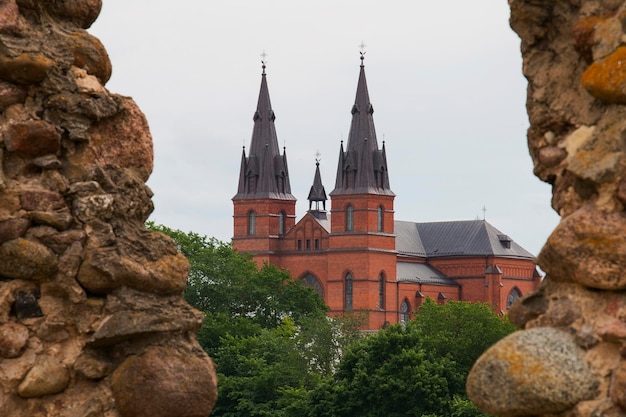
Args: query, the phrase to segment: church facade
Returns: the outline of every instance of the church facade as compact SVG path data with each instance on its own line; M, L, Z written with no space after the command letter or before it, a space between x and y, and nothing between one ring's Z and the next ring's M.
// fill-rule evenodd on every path
M294 279L299 279L316 290L330 308L331 316L352 311L367 312L367 329L376 330L388 323L403 322L410 319L427 296L440 303L454 300L490 303L495 311L505 313L517 298L537 289L541 278L535 266L534 256L485 220L451 221L423 223L396 220L394 216L395 195L390 186L385 144L379 149L373 118L374 111L369 97L362 54L355 101L351 110L351 125L347 143L341 142L334 190L330 194L330 211L326 209L327 196L317 163L309 196L309 209L299 221L296 216L296 199L291 192L286 152L279 149L264 64L250 147L242 153L237 194L233 197L234 215L233 245L236 250L251 253L259 265L268 262L288 271Z

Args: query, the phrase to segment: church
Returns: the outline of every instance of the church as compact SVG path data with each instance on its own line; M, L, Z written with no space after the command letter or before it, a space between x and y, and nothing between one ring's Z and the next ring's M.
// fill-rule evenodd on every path
M264 62L250 147L243 150L237 192L233 198L234 224L233 246L237 251L252 253L257 264L270 263L289 271L292 277L315 289L329 307L331 316L353 311L367 312L366 330L377 330L385 325L409 320L427 296L441 304L452 300L490 303L496 312L505 313L516 299L537 289L541 279L534 262L534 256L485 220L422 222L396 220L394 214L394 194L390 185L385 143L379 149L365 74L364 56L361 52L361 61L347 144L341 141L334 189L327 196L317 161L308 199L310 209L297 221L296 198L291 192L286 151L281 152L275 128L275 114L271 105ZM330 211L325 205L330 196Z

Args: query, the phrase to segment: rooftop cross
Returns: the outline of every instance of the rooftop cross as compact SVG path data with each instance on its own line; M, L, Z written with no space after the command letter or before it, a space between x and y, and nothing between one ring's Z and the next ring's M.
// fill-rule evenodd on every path
M360 52L361 66L363 66L364 56L366 52L365 50L366 46L363 41L362 41L360 45L359 44Z
M261 62L262 64L263 74L265 74L266 63L267 63L266 59L267 55L264 49L260 55L262 59Z

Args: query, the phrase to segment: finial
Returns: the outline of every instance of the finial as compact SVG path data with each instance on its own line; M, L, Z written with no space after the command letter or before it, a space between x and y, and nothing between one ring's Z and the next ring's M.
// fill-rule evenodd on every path
M359 46L360 50L360 54L361 66L362 68L364 65L364 56L366 52L365 50L366 46L363 41L362 41L360 45Z
M487 220L486 219L486 212L487 210L484 204L482 209L483 213L483 221Z
M321 153L320 153L318 149L315 154L316 165L319 166Z
M267 62L266 59L267 55L265 51L264 49L260 55L262 59L261 61L262 65L262 73L263 75L267 74L265 72Z

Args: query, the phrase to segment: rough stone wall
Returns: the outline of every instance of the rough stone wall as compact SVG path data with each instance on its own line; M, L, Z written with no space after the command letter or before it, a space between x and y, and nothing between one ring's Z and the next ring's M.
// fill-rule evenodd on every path
M528 142L536 176L553 185L552 205L562 218L538 257L538 264L548 274L538 292L519 301L510 312L510 319L525 330L515 333L492 347L478 360L468 378L467 390L471 399L486 412L501 416L544 415L577 416L626 416L626 163L626 3L622 0L509 0L511 11L510 25L520 35L524 74L528 80L527 108L530 121Z
M0 0L0 416L125 417L207 417L216 399L216 379L213 365L194 338L204 316L187 305L181 297L189 265L170 238L144 229L143 224L152 210L151 190L144 184L152 170L152 143L145 117L130 98L112 94L103 87L111 75L111 65L104 46L86 31L101 11L101 0Z

